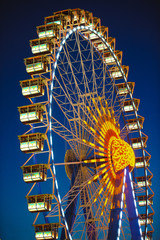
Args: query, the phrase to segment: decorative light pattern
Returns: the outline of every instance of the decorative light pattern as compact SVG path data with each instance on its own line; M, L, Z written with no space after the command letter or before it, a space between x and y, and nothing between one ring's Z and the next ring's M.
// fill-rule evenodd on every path
M134 168L135 162L135 157L134 152L130 145L128 143L121 139L113 137L112 140L111 149L112 155L112 159L114 167L114 169L116 173L121 170L128 166L129 166L130 170L130 171Z

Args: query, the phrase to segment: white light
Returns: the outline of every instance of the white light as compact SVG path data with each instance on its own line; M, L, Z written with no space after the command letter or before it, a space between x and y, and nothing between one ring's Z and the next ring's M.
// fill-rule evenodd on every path
M60 204L61 202L60 196L58 191L58 197Z
M122 219L122 210L120 213L120 219Z
M138 218L138 211L136 207L136 214Z
M119 225L119 230L121 227L122 222L120 218Z
M54 65L55 70L57 66L57 60Z
M50 95L50 103L52 103L52 95Z
M121 201L120 209L121 208L122 210L123 206L123 201Z
M58 186L56 178L55 180L55 184L57 189L58 189Z
M50 142L52 146L52 136L50 134Z
M125 179L126 181L125 177L125 175L123 179L123 184L125 184Z
M55 71L53 71L52 77L54 80L55 75Z
M50 106L49 113L49 114L51 118L52 110Z
M140 227L140 233L142 236L142 231Z
M122 191L123 192L124 192L125 186L123 184Z
M132 192L134 200L135 198L135 194L133 190Z
M64 215L64 211L62 207L61 209L63 217Z
M59 51L56 57L57 61L60 55L60 52Z
M53 89L53 80L51 86L51 92Z
M118 238L120 235L120 227L118 230Z
M53 166L53 172L55 176L56 174L56 172L54 164Z
M64 44L66 40L67 39L63 39L62 44L63 46Z
M124 194L122 192L122 201L121 199L122 203L124 199Z
M133 191L133 184L131 180L131 187Z
M67 231L68 230L68 226L66 220L65 221Z

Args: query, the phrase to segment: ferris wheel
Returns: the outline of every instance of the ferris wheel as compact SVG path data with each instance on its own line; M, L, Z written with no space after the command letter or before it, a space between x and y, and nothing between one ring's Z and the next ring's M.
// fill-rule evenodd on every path
M29 105L18 107L21 122L30 128L22 135L18 136L20 141L20 148L28 157L22 167L24 181L32 186L26 196L28 210L36 215L33 223L36 239L86 239L90 240L119 239L152 239L154 211L152 207L154 194L151 188L152 173L149 169L151 156L146 149L147 136L142 132L144 119L138 112L140 100L133 97L135 82L128 82L128 75L129 67L122 64L122 51L115 50L115 39L108 36L108 28L101 25L101 21L90 12L80 9L70 9L54 13L52 16L46 17L43 25L37 27L38 38L30 41L31 50L34 56L24 59L26 70L30 78L20 82L23 96L30 101ZM58 155L54 145L58 146ZM61 157L64 151L65 157Z

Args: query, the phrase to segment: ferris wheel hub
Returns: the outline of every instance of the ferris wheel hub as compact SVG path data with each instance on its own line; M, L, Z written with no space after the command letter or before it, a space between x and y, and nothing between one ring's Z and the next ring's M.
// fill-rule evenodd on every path
M112 138L111 136L111 141L112 141L110 150L111 152L111 159L113 163L113 167L115 171L115 173L117 173L121 170L122 170L128 166L129 166L129 170L132 171L135 165L135 155L133 150L131 146L125 141L123 139L117 138L113 136Z

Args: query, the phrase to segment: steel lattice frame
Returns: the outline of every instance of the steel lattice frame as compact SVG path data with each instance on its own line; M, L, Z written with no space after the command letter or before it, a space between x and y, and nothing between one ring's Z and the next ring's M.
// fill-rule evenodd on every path
M44 132L47 143L44 150L37 153L44 153L48 154L48 168L50 173L50 177L53 181L52 194L54 199L52 203L57 204L47 216L58 217L60 226L65 229L66 238L73 239L79 230L76 226L71 228L72 237L67 223L64 210L66 211L78 195L80 195L81 205L84 199L91 205L97 192L101 185L96 182L92 182L92 188L88 183L94 176L92 169L85 170L87 175L82 174L82 170L78 170L74 183L70 190L62 200L59 193L58 182L56 176L56 165L62 165L54 160L53 143L53 131L64 139L73 150L79 162L69 163L69 165L74 166L82 165L85 169L84 160L91 159L91 153L97 154L97 148L94 143L96 141L95 132L91 129L96 127L91 113L88 109L92 109L94 116L98 117L103 112L103 108L107 107L105 101L107 101L110 111L114 109L114 117L117 124L122 117L124 122L121 132L121 139L127 138L130 145L139 140L140 144L137 156L143 160L142 167L140 171L137 166L133 171L133 184L131 174L129 173L136 214L138 214L136 199L138 202L140 194L144 193L143 198L145 205L142 205L145 210L139 217L144 226L143 237L146 239L151 239L149 234L153 232L152 221L152 217L154 213L152 206L152 199L154 195L149 183L151 181L152 175L148 167L149 166L150 154L145 150L147 138L141 130L140 117L137 112L138 108L132 95L133 92L127 80L128 76L128 67L121 65L123 55L119 58L115 49L114 40L108 37L108 28L101 26L100 19L93 17L92 13L79 9L74 9L54 13L53 16L60 17L63 15L64 23L53 24L56 29L54 36L47 37L53 49L53 53L49 52L44 55L47 62L47 70L42 72L34 71L30 73L33 79L41 77L45 82L47 93L47 100L39 103L44 106L44 118L42 122L37 125L30 123L30 129L22 136L39 131ZM55 103L59 108L68 122L68 125L61 122L54 114L54 107ZM126 202L123 201L124 197L126 173L126 168L124 173L121 197L121 209ZM79 203L78 213L75 218L78 226L84 214L83 210ZM85 224L90 218L94 214L98 214L98 210L94 213L91 206L84 222L82 232L85 228ZM106 225L110 217L111 199L108 203L108 207L104 208L104 214L107 220ZM122 210L121 210L118 225L118 232L117 239L119 239L121 230L124 238L125 232L121 229ZM118 95L118 83L125 86L126 94ZM129 113L124 111L124 106L128 100L133 109ZM137 129L129 128L129 122L133 117L136 122ZM106 52L110 54L113 64L105 63L105 56ZM40 55L38 52L37 56L25 61L26 67L28 66L27 61L35 63ZM36 163L34 157L36 153L32 151L32 155L28 158L23 167L31 160ZM104 199L99 193L97 205L103 203L105 207ZM116 81L116 75L111 75L114 68L121 76ZM71 202L65 208L68 196L72 198ZM110 194L106 186L100 191L106 190L109 200ZM103 229L104 233L103 237L98 239L104 239L108 233L108 227L107 232ZM88 81L87 70L92 72L90 79ZM144 183L139 185L138 178L142 177ZM98 228L104 228L100 219L98 225ZM28 197L35 186L35 182L27 195ZM45 20L45 34L47 30L47 17ZM141 225L140 221L138 221L142 239ZM79 239L86 239L83 233ZM38 211L34 223L36 223L39 213ZM32 105L33 103L32 98L28 97ZM86 65L90 59L90 67ZM90 84L94 85L90 92ZM123 217L126 213L126 209L124 208ZM89 196L86 198L86 188ZM38 27L38 34L41 32ZM83 148L83 153L79 151ZM96 169L100 170L100 165ZM75 88L77 92L73 92ZM133 138L129 137L133 134ZM53 163L53 168L50 167ZM100 81L102 77L102 84Z

